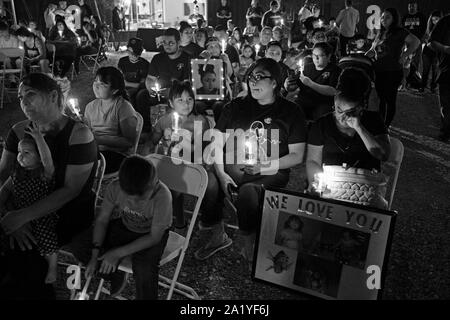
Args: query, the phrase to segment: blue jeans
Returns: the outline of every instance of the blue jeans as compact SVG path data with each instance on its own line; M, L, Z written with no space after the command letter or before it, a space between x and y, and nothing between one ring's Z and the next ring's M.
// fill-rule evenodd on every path
M153 246L135 253L131 256L133 275L136 287L136 300L156 300L158 297L158 285L159 263L167 242L169 233L167 229L160 242ZM117 247L125 245L143 236L144 234L132 232L125 227L120 218L110 221L103 246L104 251ZM91 256L91 249L93 228L80 235L69 245L68 250L73 253L78 260L84 264L88 263Z

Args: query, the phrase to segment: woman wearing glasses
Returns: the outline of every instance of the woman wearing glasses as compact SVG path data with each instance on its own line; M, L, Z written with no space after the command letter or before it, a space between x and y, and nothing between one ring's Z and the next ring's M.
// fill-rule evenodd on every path
M378 113L366 110L367 103L371 88L371 80L364 71L354 68L346 68L339 78L338 91L334 98L334 111L318 119L312 126L308 135L306 166L307 175L310 187L314 179L314 175L323 171L322 165L336 165L340 166L345 163L351 167L380 171L381 161L387 160L390 152L390 144L387 130L382 119Z
M247 97L237 98L226 105L215 127L214 134L215 140L204 152L214 151L214 159L227 159L223 165L223 161L214 161L215 170L219 181L215 202L223 203L225 197L232 199L237 211L240 229L245 241L243 255L250 260L253 254L253 244L258 218L262 185L266 187L284 187L288 184L290 168L300 164L303 160L306 136L306 126L304 116L296 105L280 96L281 78L281 70L278 63L272 59L266 58L260 58L249 68L247 84L249 91ZM216 252L231 244L223 229L222 216L221 210L213 212L203 212L201 218L201 225L212 230L209 241L198 250L195 255L200 260L206 259ZM226 150L225 158L222 152Z
M328 43L324 42L315 43L312 53L313 64L305 64L304 71L300 73L295 81L300 90L296 102L302 109L306 116L307 120L316 120L326 113L330 112L333 104L333 96L337 93L335 89L339 75L341 71L332 61L333 49ZM292 87L287 83L286 89L292 92Z

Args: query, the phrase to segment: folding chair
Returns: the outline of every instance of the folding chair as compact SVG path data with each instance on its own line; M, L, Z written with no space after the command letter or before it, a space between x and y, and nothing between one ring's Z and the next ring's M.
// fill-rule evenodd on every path
M395 191L398 179L400 169L404 154L404 147L402 143L399 139L391 137L390 140L391 145L391 149L390 156L388 160L382 164L382 171L390 177L388 184L388 192L389 196L388 201L388 209L390 210L393 202L394 196Z
M17 78L17 83L21 82L22 76L22 72L23 68L19 68L11 69L6 67L6 62L9 60L19 58L23 61L24 54L24 50L19 48L0 48L0 62L2 62L3 66L0 70L1 92L1 96L0 109L2 109L4 102L5 94L6 92L6 97L10 102L9 98L8 93L18 90L16 89L9 89L4 85L10 76Z
M194 289L178 282L177 279L180 272L186 251L188 247L189 243L208 182L208 177L206 171L201 165L184 162L165 156L156 154L152 154L146 157L148 160L152 161L156 168L160 180L171 190L196 197L195 205L187 233L186 238L174 232L170 231L168 241L160 262L160 267L178 257L178 261L172 279L159 275L159 285L169 289L167 300L172 299L173 291L191 299L200 299ZM127 256L119 266L119 270L132 274L131 259ZM103 292L109 294L109 290L103 289ZM118 297L118 299L123 299L123 297Z
M102 56L103 46L103 40L101 40L99 44L99 47L96 53L94 54L82 55L80 59L80 60L83 64L88 70L91 70L91 69L87 63L88 61L94 62L92 69L92 74L94 74L96 70L97 67L99 69Z

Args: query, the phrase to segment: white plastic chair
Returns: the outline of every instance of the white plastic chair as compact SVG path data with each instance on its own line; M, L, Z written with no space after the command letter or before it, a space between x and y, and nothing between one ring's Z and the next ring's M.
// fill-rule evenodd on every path
M19 48L0 48L0 60L3 64L3 68L0 69L1 92L1 96L0 109L2 109L4 103L5 93L7 94L12 91L16 91L17 89L12 90L5 87L5 82L9 76L13 76L18 78L17 84L21 81L23 72L22 73L23 67L19 68L9 69L6 68L6 63L8 59L10 60L13 58L20 58L23 63L24 50ZM8 94L6 97L9 99Z
M180 272L186 251L188 247L189 243L208 182L208 177L206 171L201 165L185 162L178 164L177 160L166 156L156 154L152 154L146 157L149 160L155 165L159 179L171 190L196 197L195 205L187 233L186 237L174 232L170 231L168 240L159 265L162 266L174 259L178 258L177 265L173 275L172 280L159 274L159 285L169 289L167 300L172 299L173 291L191 299L200 299L198 295L193 288L177 282L178 276ZM127 256L119 266L119 270L132 274L131 260ZM109 290L103 289L104 293L109 294ZM116 297L120 300L124 297Z
M391 145L391 149L390 156L388 160L382 164L382 171L390 177L388 184L388 209L390 210L393 202L400 169L404 154L404 147L402 143L399 139L391 137L390 140Z

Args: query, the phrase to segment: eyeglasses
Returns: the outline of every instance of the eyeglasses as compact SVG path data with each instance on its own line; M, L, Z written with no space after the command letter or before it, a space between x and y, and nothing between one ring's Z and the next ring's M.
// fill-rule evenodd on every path
M248 77L249 80L255 82L265 79L268 79L273 77L271 76L267 76L259 74L254 75L256 74L251 73Z
M336 113L341 115L345 115L349 117L353 117L357 116L359 111L359 107L355 107L344 111L339 108L338 106L334 106L333 108L336 112Z
M173 46L177 43L174 41L170 41L168 42L164 41L161 43L165 46Z

